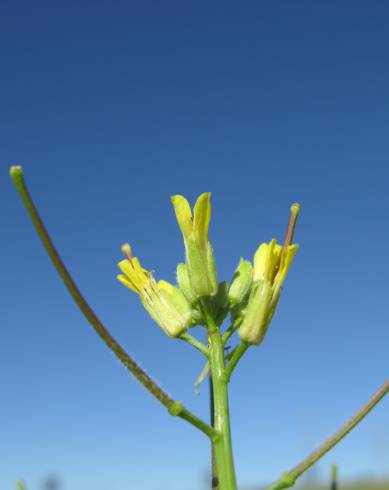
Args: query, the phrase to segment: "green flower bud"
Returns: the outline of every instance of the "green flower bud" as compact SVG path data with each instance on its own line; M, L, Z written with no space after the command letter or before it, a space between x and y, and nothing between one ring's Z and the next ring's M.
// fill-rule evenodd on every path
M236 270L234 274L229 288L228 295L229 303L232 308L238 305L243 303L247 297L251 287L252 281L253 270L251 262L241 259Z

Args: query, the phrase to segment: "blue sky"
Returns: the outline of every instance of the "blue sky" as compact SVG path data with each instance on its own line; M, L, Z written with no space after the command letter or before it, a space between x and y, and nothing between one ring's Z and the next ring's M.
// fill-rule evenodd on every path
M389 6L381 1L172 2L143 1L19 2L4 1L1 10L1 134L2 290L0 360L0 488L9 489L20 476L35 490L47 474L59 474L66 490L200 490L208 463L208 442L185 422L173 419L132 379L99 341L67 294L37 239L7 174L10 164L23 164L31 192L51 234L76 281L100 317L134 357L170 393L198 414L207 417L207 391L196 397L192 386L204 362L188 345L166 338L142 309L137 298L115 281L122 242L129 241L145 265L159 276L173 282L176 263L184 258L182 242L168 196L181 192L193 202L200 192L212 191L213 212L210 234L216 254L219 278L229 280L240 257L251 258L258 244L274 237L282 240L291 201L303 204L295 240L302 245L286 283L279 308L263 346L249 350L231 382L231 408L237 475L241 487L269 482L294 464L349 416L388 377L388 334L388 167ZM388 403L387 399L318 467L325 476L330 463L337 461L342 478L388 475L389 444Z

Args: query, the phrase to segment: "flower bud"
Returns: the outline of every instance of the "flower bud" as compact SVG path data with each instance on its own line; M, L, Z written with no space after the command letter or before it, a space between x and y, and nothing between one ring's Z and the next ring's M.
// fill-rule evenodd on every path
M252 264L248 261L241 259L236 270L235 271L229 288L228 295L230 305L232 308L238 306L236 305L242 304L247 297L252 283Z

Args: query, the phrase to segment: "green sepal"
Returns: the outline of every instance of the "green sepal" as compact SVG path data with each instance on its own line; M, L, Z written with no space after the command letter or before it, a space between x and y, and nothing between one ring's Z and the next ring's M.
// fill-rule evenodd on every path
M211 295L217 294L219 285L218 284L214 254L212 246L210 242L208 240L206 247L206 251L207 269L208 279L210 283L212 292Z
M187 266L183 263L179 263L177 267L176 273L177 283L179 287L191 305L193 305L197 302L197 298L193 289L190 282Z
M178 337L193 323L192 309L189 303L180 289L166 282L161 280L155 286L145 293L140 295L141 302L150 315L169 337Z
M205 246L200 245L194 234L191 234L185 242L186 250L186 262L189 279L193 291L197 299L208 296L214 296L217 292L217 283L215 265L212 248L208 241Z
M262 341L265 335L271 319L274 313L275 307L277 305L272 304L272 290L270 282L266 280L263 280L256 282L252 288L243 320L239 328L239 336L246 343L259 345Z

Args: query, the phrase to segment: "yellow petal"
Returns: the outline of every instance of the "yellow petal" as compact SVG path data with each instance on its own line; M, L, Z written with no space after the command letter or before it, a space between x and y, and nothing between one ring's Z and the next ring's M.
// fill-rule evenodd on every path
M149 283L150 279L146 270L142 268L137 258L135 256L131 261L127 259L122 260L118 264L119 269L121 270L128 282L132 284L134 291L135 289L139 293Z
M208 240L208 231L210 220L211 212L211 208L210 199L211 193L207 192L200 195L194 207L194 223L193 227L196 233L198 240L202 243L206 243Z
M269 258L268 256L269 262L267 272L267 277L272 283L278 271L280 265L282 250L283 247L280 244L279 246L274 238L269 245Z
M284 281L295 256L299 247L296 243L292 245L288 246L284 254L284 258L279 271L275 279L274 284L274 294L277 294L281 287Z
M191 209L189 204L185 197L181 195L176 195L171 197L171 199L174 209L179 226L184 237L186 240L193 229L193 222Z
M118 267L124 275L129 277L130 276L132 275L133 268L130 263L128 259L124 259L118 263Z
M260 245L255 254L254 259L253 280L256 281L263 279L273 282L273 280L277 272L280 260L282 250L282 246L278 245L275 239L273 239L268 243L264 243Z
M287 273L290 267L299 247L299 245L295 244L288 246L287 249L285 257L285 263L283 264L282 271L286 270L285 271L285 275Z
M258 248L254 256L253 281L257 281L264 278L268 258L269 244L263 242Z
M130 289L136 293L139 293L139 291L136 287L125 275L121 274L119 275L117 275L117 279L123 284Z

